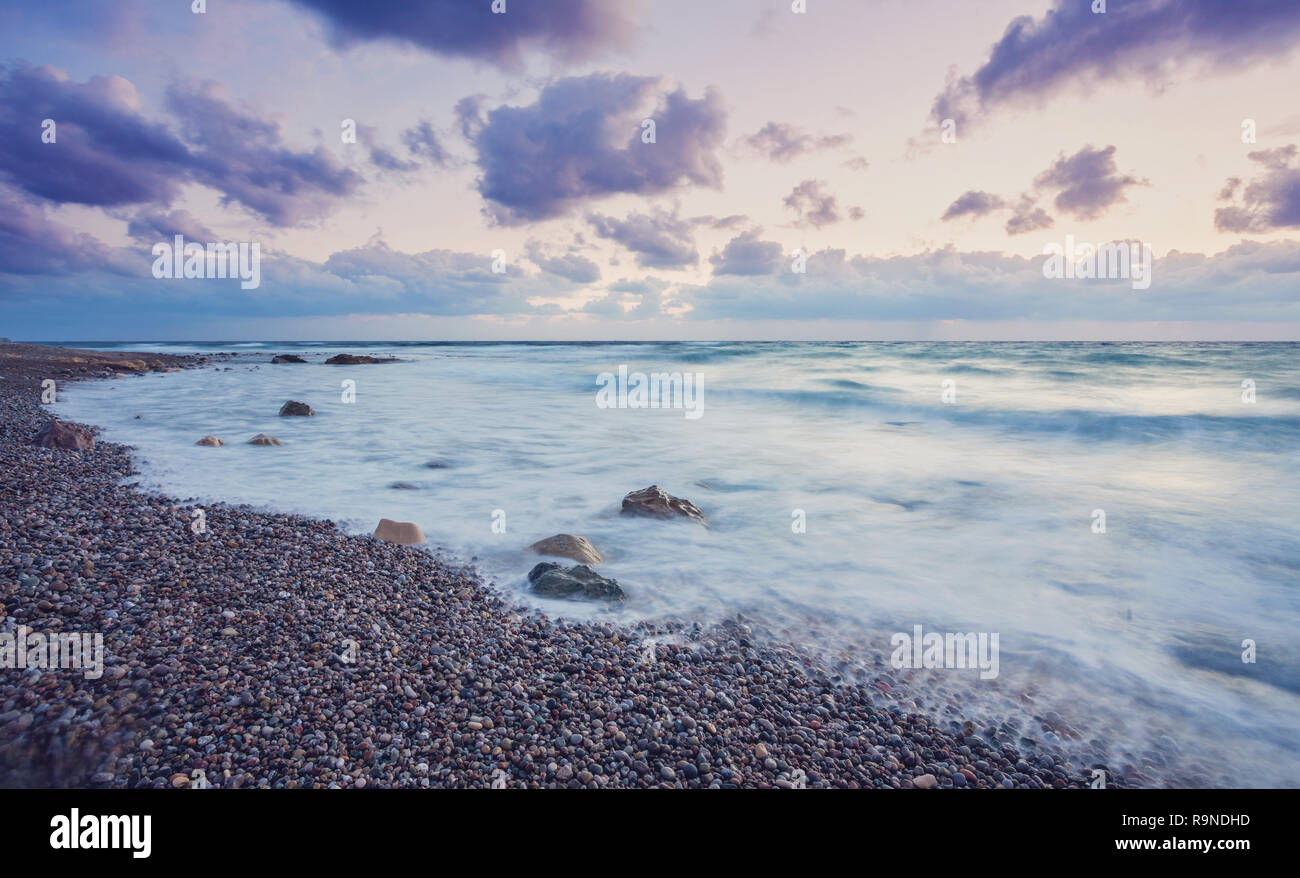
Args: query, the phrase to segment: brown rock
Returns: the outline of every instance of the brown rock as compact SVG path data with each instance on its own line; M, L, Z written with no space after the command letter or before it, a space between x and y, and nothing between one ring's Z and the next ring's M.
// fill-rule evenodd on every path
M930 789L935 786L937 782L937 778L932 774L927 773L913 779L913 785L920 789Z
M316 413L308 404L292 400L288 400L279 411L279 416L311 416Z
M529 548L538 554L566 557L584 564L595 564L603 561L604 557L585 537L568 534L558 534L532 544Z
M279 446L283 445L282 441L275 437L264 433L260 433L249 440L248 444L263 446Z
M121 371L126 371L141 372L148 371L149 367L145 361L141 360L119 360L105 363L109 368Z
M303 358L296 355L287 354L274 356L271 364L300 363L306 363L307 361Z
M224 446L226 443L221 439L211 435L207 435L196 442L195 444L199 446L212 447L217 447Z
M379 523L373 535L375 539L396 543L400 545L418 545L426 542L425 536L417 524L406 522L398 522L384 518Z
M664 519L679 517L690 518L702 524L707 524L705 517L698 507L690 501L672 496L653 484L648 488L630 493L623 498L621 514L654 517Z
M92 432L86 427L54 419L42 426L30 443L35 446L73 450L88 450L94 448L94 438Z

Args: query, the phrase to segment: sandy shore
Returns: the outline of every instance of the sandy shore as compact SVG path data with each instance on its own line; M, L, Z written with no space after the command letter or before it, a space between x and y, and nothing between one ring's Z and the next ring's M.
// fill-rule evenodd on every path
M510 787L1087 787L1092 769L1017 747L1035 731L1012 724L980 728L963 716L928 717L907 709L898 682L884 672L873 681L842 683L780 644L765 645L740 621L712 628L557 623L509 604L468 570L452 569L423 551L344 534L330 522L219 505L204 506L207 534L192 533L190 509L169 498L143 495L118 483L133 470L126 447L100 442L88 451L37 448L28 443L50 416L40 404L42 378L64 381L136 371L137 360L153 371L202 364L173 356L64 351L40 346L0 344L0 507L0 598L4 631L102 632L106 667L97 680L76 669L0 669L0 786L185 787L197 774L218 787L484 787L502 783ZM1108 767L1109 786L1125 785Z

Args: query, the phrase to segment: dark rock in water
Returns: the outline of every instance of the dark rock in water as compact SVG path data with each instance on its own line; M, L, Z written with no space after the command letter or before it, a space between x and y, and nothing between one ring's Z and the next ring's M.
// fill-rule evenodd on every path
M298 401L288 400L282 407L279 412L279 416L311 416L315 414L314 410L307 404Z
M337 365L352 365L397 362L396 358L382 358L366 355L339 354L325 360L326 364Z
M272 364L297 363L306 363L307 361L303 358L299 356L291 354L284 354L273 357Z
M87 428L71 423L53 419L40 428L31 441L34 446L72 450L88 450L94 448L94 438L92 432Z
M283 445L282 441L275 437L264 433L260 433L249 440L247 444L262 446L279 446Z
M627 596L617 581L599 575L590 566L583 564L576 565L566 570L562 565L551 562L543 562L536 565L527 576L534 593L547 597L601 599L623 601Z
M657 486L653 485L648 488L630 493L623 498L621 512L625 515L638 515L665 519L677 517L691 518L702 524L707 524L705 517L696 505L690 501L670 495Z
M434 459L426 462L425 466L434 469L449 468L450 464L448 461L440 459Z
M417 486L406 482L395 482L389 485L390 489L405 490L418 490Z

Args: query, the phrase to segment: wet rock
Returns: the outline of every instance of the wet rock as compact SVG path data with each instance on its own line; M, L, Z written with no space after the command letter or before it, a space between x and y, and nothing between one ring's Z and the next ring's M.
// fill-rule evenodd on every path
M655 484L645 489L629 493L623 498L621 512L625 515L645 516L665 519L682 517L691 519L707 525L705 517L696 505L690 501L670 495Z
M272 358L272 364L303 363L307 362L306 360L299 356L291 354L280 354Z
M250 439L247 444L263 446L280 446L284 443L276 437L264 433L260 433Z
M311 416L316 413L308 404L298 401L290 400L285 402L279 411L279 416Z
M595 564L603 561L604 557L585 537L568 534L558 534L534 543L529 548L538 554L560 556L586 564Z
M396 358L383 358L366 355L339 354L325 360L326 364L335 365L353 365L397 362Z
M425 536L418 525L408 522L399 522L384 518L379 523L373 535L374 539L405 545L418 545L426 542Z
M211 435L203 437L195 443L197 446L214 447L224 446L226 443L221 439Z
M583 564L576 565L566 570L562 565L551 562L542 562L535 566L527 576L534 593L547 597L598 599L624 601L627 595L617 581L599 575L590 566Z
M52 419L43 425L30 442L34 446L72 450L88 450L94 447L93 433L85 427L56 419Z

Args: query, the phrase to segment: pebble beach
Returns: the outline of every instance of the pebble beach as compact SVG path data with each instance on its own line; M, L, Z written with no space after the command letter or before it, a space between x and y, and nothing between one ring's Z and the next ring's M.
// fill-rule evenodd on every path
M134 371L215 367L201 359L151 354L109 354L3 343L0 347L0 496L0 613L5 631L103 632L106 668L97 680L74 669L0 669L0 785L11 787L176 788L202 781L219 788L1087 788L1101 767L1111 787L1143 784L1122 766L1072 764L1026 722L963 715L958 704L935 714L917 708L908 683L883 661L872 678L849 678L740 617L712 627L684 620L630 625L557 620L517 605L468 568L451 565L421 549L343 533L332 521L205 503L206 533L195 533L186 500L141 493L123 482L134 472L130 448L100 441L84 451L31 445L51 416L41 405L42 379L131 381Z

